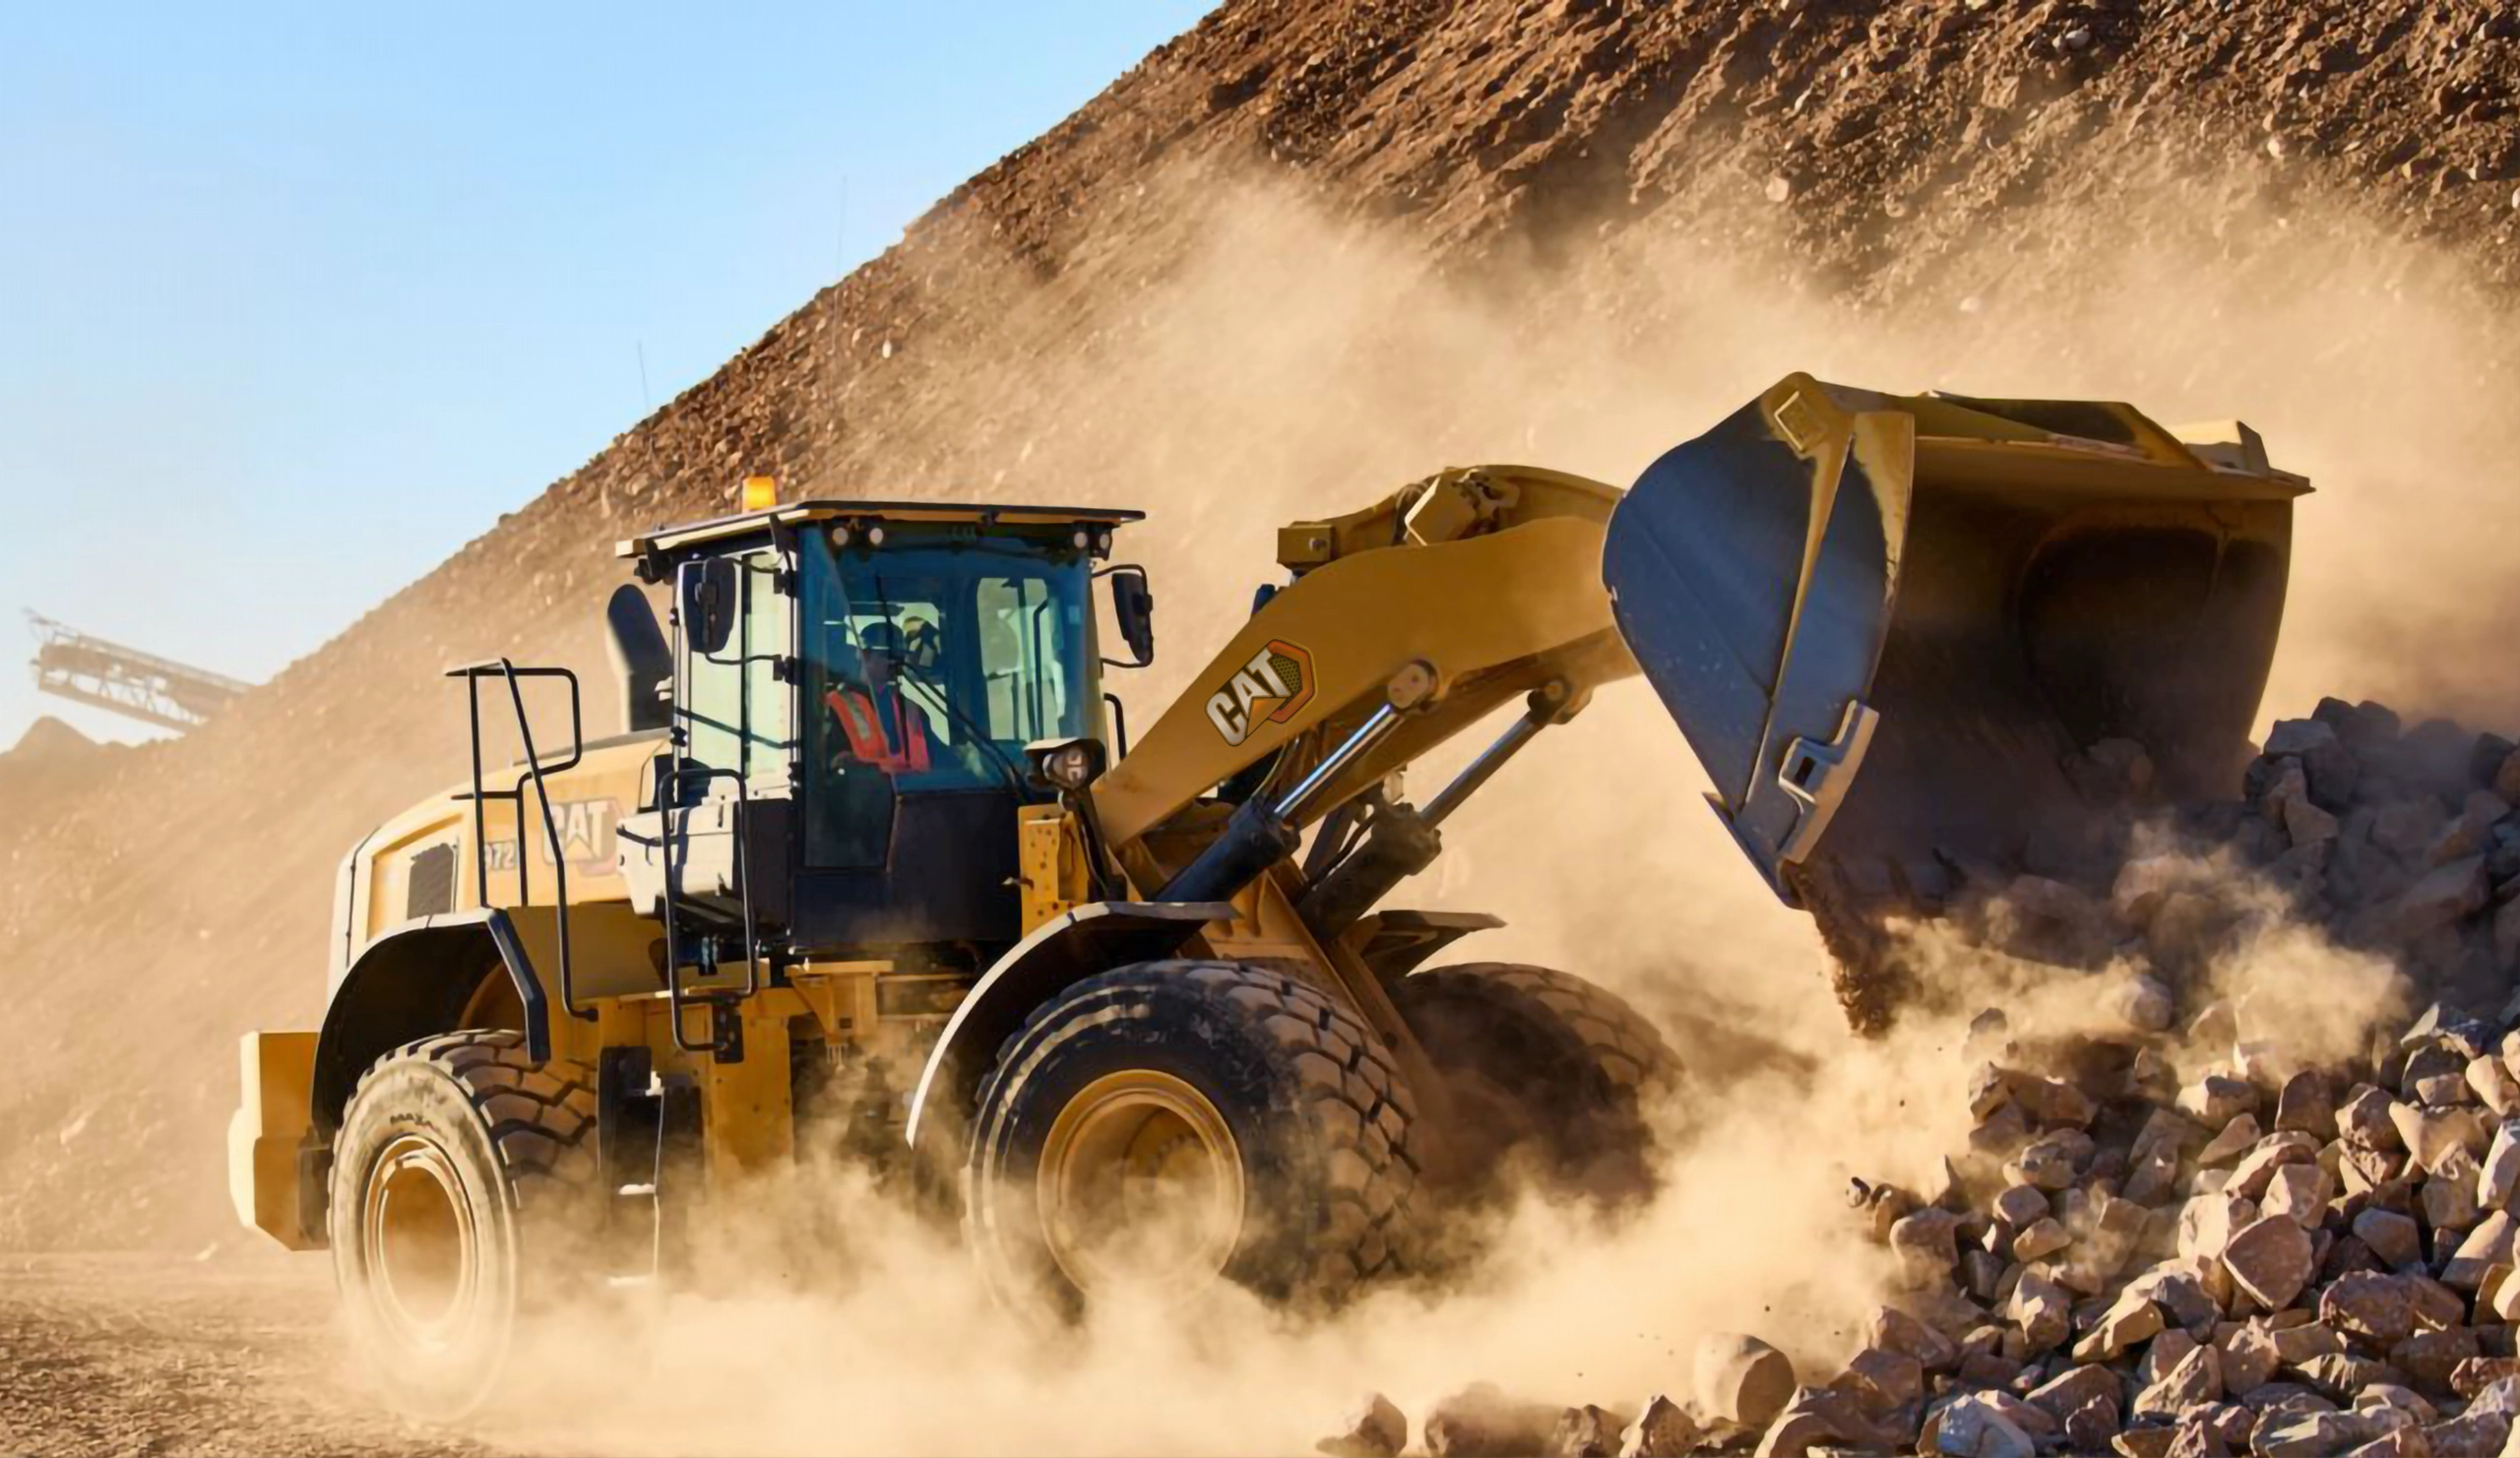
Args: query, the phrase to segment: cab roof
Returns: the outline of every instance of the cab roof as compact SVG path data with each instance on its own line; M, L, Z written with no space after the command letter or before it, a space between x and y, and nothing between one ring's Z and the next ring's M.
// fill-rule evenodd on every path
M1144 520L1145 513L1138 510L1021 504L977 504L935 501L859 501L813 499L725 516L632 537L616 544L616 555L627 558L665 554L761 530L764 526L798 526L824 521L850 519L885 522L971 523L985 529L995 527L1113 526Z

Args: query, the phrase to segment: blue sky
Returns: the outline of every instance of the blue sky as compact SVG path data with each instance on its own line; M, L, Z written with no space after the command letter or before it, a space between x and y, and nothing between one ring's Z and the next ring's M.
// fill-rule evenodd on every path
M117 737L140 729L32 692L20 606L204 666L260 679L318 645L717 365L826 284L896 240L905 224L960 181L1044 129L1205 12L1201 0L1096 0L962 4L261 6L142 5L0 7L0 748L42 712Z

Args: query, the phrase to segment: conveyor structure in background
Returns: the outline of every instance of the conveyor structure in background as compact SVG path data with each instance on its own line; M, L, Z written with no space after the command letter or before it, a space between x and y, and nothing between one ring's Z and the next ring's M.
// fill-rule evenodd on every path
M180 732L209 721L252 684L82 633L31 610L27 615L39 645L32 666L38 690Z

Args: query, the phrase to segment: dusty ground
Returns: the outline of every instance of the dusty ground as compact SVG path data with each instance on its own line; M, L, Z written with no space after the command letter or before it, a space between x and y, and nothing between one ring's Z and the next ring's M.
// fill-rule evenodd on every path
M356 1392L334 1325L329 1265L318 1259L205 1263L174 1256L46 1255L0 1261L0 1451L15 1454L474 1454L488 1451L472 1442L399 1422Z

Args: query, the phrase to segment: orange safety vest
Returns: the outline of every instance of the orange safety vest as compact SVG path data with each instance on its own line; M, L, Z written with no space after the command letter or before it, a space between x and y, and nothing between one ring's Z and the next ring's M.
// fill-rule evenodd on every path
M851 757L889 774L921 773L930 767L929 747L922 715L906 701L897 689L891 696L898 712L894 715L901 731L904 747L896 753L872 698L861 690L834 688L827 693L826 701L843 729Z

